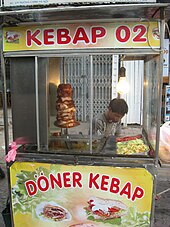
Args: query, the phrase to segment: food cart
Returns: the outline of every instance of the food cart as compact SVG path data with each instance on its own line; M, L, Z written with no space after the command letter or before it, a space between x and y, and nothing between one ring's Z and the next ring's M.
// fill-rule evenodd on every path
M153 226L156 188L156 170L158 162L158 158L162 72L163 59L162 55L166 4L127 4L123 5L113 4L44 8L31 8L0 12L4 16L3 37L2 70L5 91L5 58L10 59L11 101L13 136L14 143L9 145L9 133L7 121L7 107L4 102L5 130L5 139L9 173L9 183L12 226L16 227L23 226L49 227L56 226L64 227L89 226L107 227L112 226ZM99 105L95 98L94 74L95 70L93 62L96 55L116 55L123 56L124 60L144 60L143 107L143 122L140 128L141 132L136 138L118 138L112 136L103 142L103 137L93 133L93 122L95 105ZM76 81L77 74L71 84L69 72L64 65L64 60L73 56L80 57L87 59L88 63L87 77L81 76L80 81ZM72 101L72 121L61 122L59 114L63 111L62 106L68 98ZM138 151L138 147L142 141L146 149L142 152ZM100 101L100 94L107 92L101 89L98 93L98 101ZM77 73L78 67L84 67L78 62L77 67L72 70ZM16 158L10 156L10 152L17 152ZM80 102L88 95L88 103ZM78 109L82 110L83 116L78 115ZM79 101L75 102L75 93ZM109 103L110 96L105 98ZM133 142L129 148L129 141ZM136 143L135 149L131 150ZM6 97L4 92L4 101ZM78 86L74 87L77 82Z

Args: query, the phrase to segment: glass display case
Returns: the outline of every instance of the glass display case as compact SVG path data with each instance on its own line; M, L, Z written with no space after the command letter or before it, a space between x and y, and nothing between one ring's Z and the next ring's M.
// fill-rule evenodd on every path
M104 89L98 94L93 87L94 79L93 74L93 57L92 55L87 58L90 63L88 72L86 76L87 80L87 86L81 82L82 78L77 76L75 83L70 83L70 75L62 72L61 68L63 57L58 57L54 58L48 57L44 58L38 57L36 62L34 58L22 58L11 58L11 91L12 109L13 123L14 141L23 140L24 151L35 149L40 152L48 152L52 153L85 155L110 156L116 157L119 156L147 158L156 158L156 141L152 140L156 137L156 132L158 125L158 113L159 109L155 111L158 104L158 81L159 77L154 76L160 74L158 65L160 61L159 58L151 55L149 60L144 56L145 67L144 84L144 100L143 125L139 126L139 135L136 134L139 144L132 144L132 147L136 146L134 152L131 149L131 145L129 145L130 150L124 152L117 148L128 144L122 137L113 135L107 138L94 131L94 120L97 116L93 111L95 105L94 100L101 102L100 96L106 95L105 101L106 111L110 101ZM35 66L37 69L38 80L36 85L35 76ZM141 151L137 147L142 145L142 140L145 145ZM74 103L76 100L84 100L81 102ZM22 63L22 70L18 67ZM87 119L82 119L84 114ZM102 111L99 108L98 114ZM85 96L83 93L83 88L85 91ZM29 77L29 81L25 78ZM89 74L92 70L92 75ZM128 59L128 54L126 58Z
M29 8L26 12L19 12L21 18L22 13L28 17L19 20L18 26L3 26L2 72L4 83L4 91L6 88L5 61L7 57L10 62L10 75L11 103L13 138L15 149L9 145L8 125L5 123L5 134L6 152L10 160L7 164L9 171L11 215L14 227L26 226L46 227L47 223L51 226L69 227L84 226L97 226L101 227L113 225L120 226L134 226L138 225L153 226L154 208L156 189L156 170L158 162L158 156L161 103L161 86L163 58L162 54L164 27L164 5L159 4L160 13L159 18L141 21L142 15L148 15L149 6L138 5L133 7L128 4L125 9L122 5L112 5L111 8L107 7L83 6L63 9L66 21L63 22L61 13L58 7L37 10ZM114 79L113 75L115 54L122 61L142 60L144 64L144 75L142 89L143 110L140 117L142 121L134 135L127 133L123 135L113 133L103 134L96 131L96 118L107 110L111 99L115 98L120 99L113 84L118 81L118 74ZM136 20L136 15L132 20L127 18L137 12L141 15L140 20ZM16 160L10 159L10 153L14 149L16 153ZM7 107L4 103L4 110L5 122L7 122ZM11 20L17 19L8 12L4 12ZM33 12L38 16L30 23L28 19L32 20ZM123 16L116 14L120 8ZM152 9L156 10L157 5L153 4ZM104 59L110 59L106 65ZM78 15L74 12L79 8ZM84 14L85 20L81 19ZM92 10L96 12L95 17ZM115 116L120 118L120 114ZM105 21L103 18L110 19Z

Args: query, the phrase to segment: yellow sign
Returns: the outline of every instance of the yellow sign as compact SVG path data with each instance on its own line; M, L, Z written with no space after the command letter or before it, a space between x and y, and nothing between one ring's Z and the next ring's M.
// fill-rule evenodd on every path
M150 219L152 199L153 183L153 177L148 171L142 168L124 168L100 166L80 166L52 164L24 162L15 162L10 168L11 184L12 202L13 218L15 227L57 227L81 227L108 227L111 225L122 227L133 226L150 226Z
M5 27L3 30L3 48L4 52L11 51L40 50L63 49L73 49L110 48L114 49L119 48L159 48L160 46L159 26L158 22L121 22L119 23L103 23L71 24L64 24L40 26L22 27Z

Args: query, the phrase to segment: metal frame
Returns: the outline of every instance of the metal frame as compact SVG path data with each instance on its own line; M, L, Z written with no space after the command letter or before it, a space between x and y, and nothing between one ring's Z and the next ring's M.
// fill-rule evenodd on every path
M141 159L114 157L104 158L104 160L102 156L95 157L91 155L87 156L77 155L67 155L67 161L65 155L57 154L50 154L37 152L37 154L27 152L29 153L24 154L23 152L19 153L17 159L19 161L29 161L34 160L45 162L50 162L72 164L82 164L87 165L87 163L90 165L102 165L119 166L138 167L142 167L149 170L153 176L154 180L153 184L153 200L151 216L151 226L153 226L154 209L155 205L156 185L156 168L158 164L159 133L159 128L160 122L158 122L156 138L157 140L156 148L157 152L156 159L150 158L139 158ZM92 65L92 59L91 50L85 49L87 50L63 50L61 55L61 50L51 51L24 51L17 53L13 52L1 54L1 62L2 60L1 68L3 77L4 85L4 108L5 130L5 137L6 153L8 150L9 136L7 120L8 120L7 107L6 86L6 81L4 57L14 57L35 56L35 71L36 91L36 105L37 127L37 137L38 151L40 151L39 130L39 117L38 88L38 66L37 57L50 57L54 56L57 57L73 55L85 55L90 54L90 59L91 65L90 72L91 86L92 84L92 76L93 72ZM164 8L168 4L146 4L138 4L137 6L135 5L134 9L141 6L146 7L161 7L160 29L161 39L161 48L156 51L147 49L142 50L138 49L131 49L127 50L123 49L112 50L108 49L102 50L99 49L93 50L93 55L98 54L124 54L128 55L133 58L135 55L140 57L146 55L160 55L160 63L159 90L159 97L157 105L158 119L160 119L161 113L159 104L161 99L162 70L163 66L163 41L165 22ZM0 16L9 15L32 13L51 12L60 12L67 11L71 10L81 12L81 9L88 9L101 8L101 6L86 6L82 7L66 7L52 8L38 9L18 10L7 12L8 11L0 12ZM92 123L92 113L93 107L92 103L93 97L92 85L90 94L91 100L90 104L91 108L91 116L90 118ZM122 8L122 5L114 5L115 10L118 10ZM90 137L92 138L92 124L90 126ZM92 152L92 139L90 144L90 152ZM133 7L130 5L124 5L124 7ZM106 8L111 7L107 5L102 7Z
M0 16L11 15L21 14L34 13L39 14L37 13L50 12L54 12L73 11L78 11L78 12L82 10L101 9L102 6L102 9L110 9L110 7L113 7L115 11L122 9L122 4L109 4L107 5L96 5L84 6L86 5L74 7L75 6L62 6L45 8L31 9L24 9L8 11L2 11L0 12ZM154 7L152 8L166 7L170 5L167 3L141 3L138 4L123 4L123 7L127 10L131 9L132 5L133 5L133 10L138 9L141 7L147 8Z
M35 84L36 100L36 126L37 132L36 130L37 136L37 150L40 151L40 134L39 119L39 100L38 95L39 91L38 84L38 60L36 56L35 59Z
M131 57L131 60L140 59L144 57L146 55L156 55L162 53L163 49L163 47L160 49L155 50L145 49L136 49L136 53L134 50L135 49L113 49L115 50L109 49L93 49L93 55L106 54L113 54L115 55L120 54L127 55ZM46 51L25 51L4 53L4 57L20 57L29 56L46 57L47 55L50 57L61 57L61 50L52 50L48 51L44 50ZM82 50L62 50L62 56L70 56L74 55L76 56L81 54L81 56L91 54L92 51L89 49L84 50L84 49ZM135 57L134 58L134 53L137 56Z

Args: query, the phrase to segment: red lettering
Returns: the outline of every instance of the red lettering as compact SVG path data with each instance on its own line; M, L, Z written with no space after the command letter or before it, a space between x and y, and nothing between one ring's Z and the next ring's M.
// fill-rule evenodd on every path
M79 27L75 33L75 35L73 39L73 44L76 44L80 41L84 41L87 45L90 41L84 29L85 28Z
M37 188L36 183L32 180L30 180L26 182L25 183L26 190L29 196L32 196L36 194L37 192Z
M69 34L69 30L67 29L58 29L57 32L57 43L60 44L69 44L71 42L71 38Z
M97 41L97 39L99 39L103 38L106 34L106 32L105 28L101 27L93 27L92 30L92 43L96 43Z
M33 42L37 45L40 46L42 44L40 40L35 36L38 36L40 34L40 30L37 30L32 34L30 30L27 31L27 36L26 40L27 42L27 46L32 46L32 42Z
M116 31L116 38L119 42L123 42L123 43L128 41L130 38L130 29L126 26L121 26L117 28Z
M141 199L144 195L144 190L140 187L137 186L134 191L132 198L132 201L135 201L136 198Z
M67 187L71 187L71 184L67 182L70 182L70 173L68 172L64 172L63 175L63 179L64 187L69 188Z
M101 175L97 174L94 176L93 177L93 173L90 173L89 180L89 188L92 188L93 186L97 189L99 189L99 186L97 182L96 181L99 177Z
M53 45L54 43L54 41L53 40L49 41L51 40L49 39L54 39L54 35L49 33L54 33L54 29L47 29L45 30L44 31L44 44L47 45Z
M110 192L114 193L118 193L119 192L119 188L120 180L117 178L112 178L110 186Z
M40 191L41 190L43 192L47 191L49 188L49 182L47 177L45 176L40 176L37 181L37 185Z
M60 173L57 174L57 178L53 176L55 175L51 174L49 176L51 184L51 188L54 189L55 188L55 184L60 188L62 188L61 175Z
M81 188L82 188L82 185L80 181L81 181L82 177L81 173L77 172L73 172L73 187L76 187L76 185Z
M109 178L109 176L103 175L101 181L101 190L107 191L108 189L108 188L104 186L108 186L108 181L107 181Z
M124 195L123 194L127 195L128 199L132 198L131 197L131 183L127 182L129 183L126 183L126 184L123 188L120 193L120 195Z
M146 27L143 25L138 25L134 27L133 30L134 32L138 32L138 34L133 38L133 42L146 42L147 41L146 37L142 37L146 34L147 30Z

